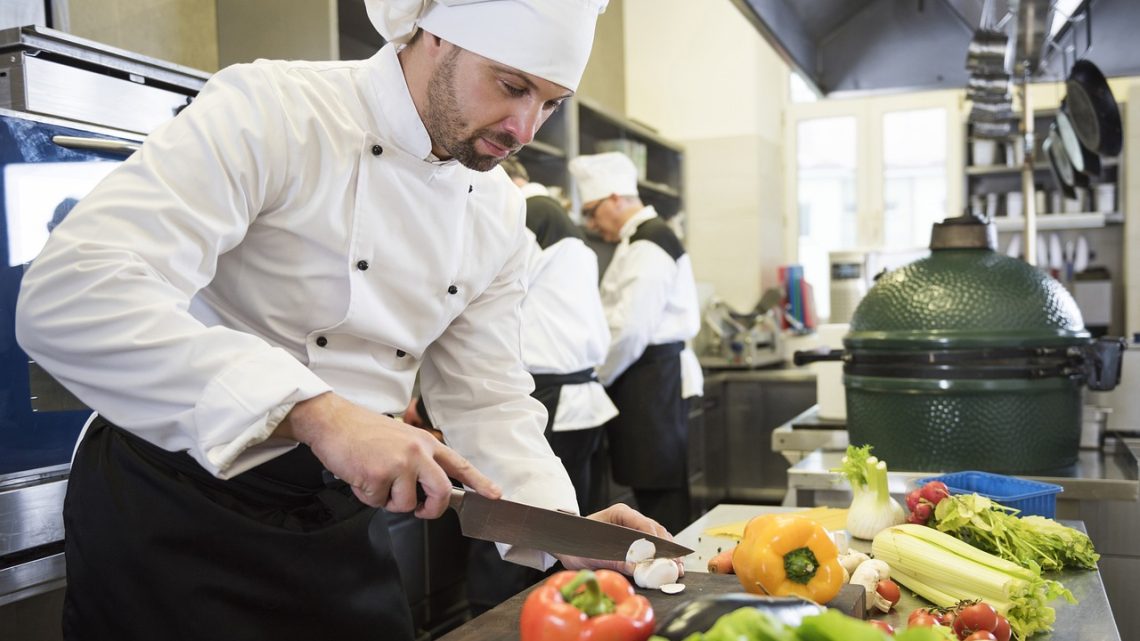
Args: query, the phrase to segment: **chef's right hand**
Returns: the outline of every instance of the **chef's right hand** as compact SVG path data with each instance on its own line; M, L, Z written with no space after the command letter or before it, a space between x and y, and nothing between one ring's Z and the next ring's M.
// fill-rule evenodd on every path
M399 421L363 408L330 392L296 404L275 431L275 436L292 439L307 445L330 472L350 485L357 498L366 504L393 512L414 512L418 518L438 518L448 506L452 485L449 477L457 479L483 496L494 499L501 497L500 489L461 456L423 430L410 427ZM417 507L417 484L423 488L426 499Z

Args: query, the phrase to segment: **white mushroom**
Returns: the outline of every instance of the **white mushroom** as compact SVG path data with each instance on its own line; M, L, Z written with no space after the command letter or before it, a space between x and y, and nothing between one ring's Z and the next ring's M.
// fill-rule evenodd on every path
M847 553L839 555L838 559L841 565L846 571L851 576L859 566L870 559L867 554L852 550Z
M861 563L852 574L850 583L863 586L866 593L866 609L869 611L876 608L885 613L889 611L892 606L891 602L878 593L877 586L879 581L890 578L890 566L881 560L872 559Z
M642 588L657 589L666 584L676 583L679 577L679 569L677 563L670 559L654 559L647 561L642 561L635 566L633 575L635 584Z
M636 540L631 543L627 551L626 560L627 562L636 564L646 561L652 560L656 551L655 544L649 540L641 538Z

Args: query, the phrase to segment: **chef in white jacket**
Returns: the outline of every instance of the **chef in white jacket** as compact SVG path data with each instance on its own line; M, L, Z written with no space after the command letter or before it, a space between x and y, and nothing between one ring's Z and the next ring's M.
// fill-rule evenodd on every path
M685 344L698 333L700 321L696 289L690 259L679 239L651 206L645 206L638 197L636 167L624 153L613 152L575 157L569 165L579 192L584 222L608 241L619 243L599 287L612 339L605 361L597 373L621 413L606 426L614 481L632 488L640 510L669 528L681 528L691 520L687 464L688 440L688 399L702 393L703 380L697 358Z
M389 44L368 60L332 62L262 61L217 72L187 109L162 127L69 214L25 275L16 314L21 347L100 416L86 430L73 461L65 507L67 586L63 626L66 639L198 638L203 639L412 639L414 632L380 508L434 519L445 510L452 476L483 495L573 511L574 490L542 435L546 419L520 355L520 310L529 253L522 198L497 164L532 135L578 84L604 0L367 0L368 14ZM389 417L406 404L417 370L449 447ZM663 528L621 506L593 516L660 534ZM510 559L545 568L555 560L536 550L504 550ZM585 559L561 558L566 566L598 565Z

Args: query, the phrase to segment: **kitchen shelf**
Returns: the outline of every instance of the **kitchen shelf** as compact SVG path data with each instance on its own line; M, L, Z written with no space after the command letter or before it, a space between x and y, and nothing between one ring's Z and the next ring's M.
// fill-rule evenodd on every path
M1039 231L1100 228L1108 224L1119 224L1123 222L1123 217L1121 213L1079 212L1081 213L1045 214L1036 216L1036 226ZM994 220L997 230L1003 232L1012 232L1024 230L1024 218L1020 217L1014 218L999 217Z
M672 186L662 183L639 180L638 185L639 189L644 190L649 190L661 195L667 196L673 198L680 198L680 192Z
M965 170L966 174L971 176L994 175L1009 175L1020 174L1023 169L1019 166L993 165L982 165L980 166L967 166ZM1034 166L1034 172L1049 171L1049 166L1038 163Z
M532 152L537 152L558 158L567 158L567 152L551 143L545 142L538 140L534 140L524 147Z

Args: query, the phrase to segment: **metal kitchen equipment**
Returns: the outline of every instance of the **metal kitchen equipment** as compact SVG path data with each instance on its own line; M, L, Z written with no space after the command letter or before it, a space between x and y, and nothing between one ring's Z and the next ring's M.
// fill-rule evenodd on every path
M1066 82L1066 109L1077 135L1086 147L1101 155L1115 156L1120 153L1122 146L1122 124L1119 108L1104 76L1096 65L1087 59L1075 61Z
M196 95L209 76L205 72L143 56L40 26L26 26L0 30L0 108L55 117L137 133L146 134L176 114Z
M1033 473L1061 469L1076 462L1081 430L1082 388L1111 389L1118 383L1123 343L1120 339L1091 340L1074 300L1059 282L1023 262L995 252L996 229L971 215L934 224L930 256L881 277L856 310L842 352L826 356L797 354L797 362L841 358L844 362L848 430L851 444L874 444L876 453L898 469L940 471L966 468L1005 473Z
M775 355L778 349L779 328L768 313L779 305L781 298L780 290L774 288L764 292L757 304L747 313L736 312L724 301L714 298L708 306L703 316L703 327L707 325L711 335L706 341L707 355L724 357L728 365L754 366L771 363L771 357L761 358L763 352L770 352ZM709 346L709 340L714 342Z
M123 159L142 138L130 134L0 109L0 329L0 417L0 606L62 585L62 506L71 456L78 434L91 412L74 406L47 408L33 400L35 383L28 357L15 342L12 319L25 263L34 258L56 224L62 220L76 201ZM64 135L67 148L55 140ZM125 153L114 149L120 144Z
M0 607L53 591L64 585L62 511L71 457L79 433L90 413L33 364L15 342L13 324L15 302L25 264L37 255L51 230L98 181L141 144L145 133L171 118L206 81L206 73L125 52L40 26L0 30Z

